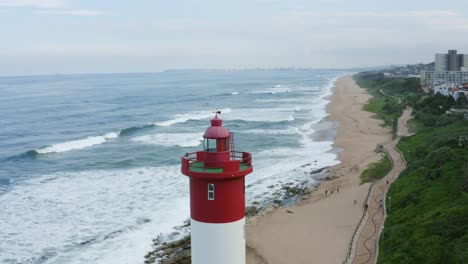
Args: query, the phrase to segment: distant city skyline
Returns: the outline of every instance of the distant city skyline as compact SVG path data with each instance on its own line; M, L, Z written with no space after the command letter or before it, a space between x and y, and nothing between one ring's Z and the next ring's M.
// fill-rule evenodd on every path
M0 43L0 76L17 75L141 72L152 72L170 69L230 69L292 67L321 69L336 68L369 67L396 64L428 63L434 61L434 54L454 49L465 55L468 50L468 0L457 0L450 3L428 0L422 5L413 1L329 0L284 0L152 1L146 0L135 2L118 0L111 1L45 0L0 0L0 25L2 36Z

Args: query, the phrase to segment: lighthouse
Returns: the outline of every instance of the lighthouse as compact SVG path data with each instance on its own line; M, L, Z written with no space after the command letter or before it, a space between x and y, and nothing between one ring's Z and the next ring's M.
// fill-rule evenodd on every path
M211 126L207 128L203 136L204 140L204 150L185 154L182 158L181 172L190 178L191 236L192 264L245 264L246 260L245 249L245 239L246 235L245 224L245 176L253 171L251 153L235 151L233 134L222 126L222 120L217 116L221 112L217 112L215 117L211 121Z

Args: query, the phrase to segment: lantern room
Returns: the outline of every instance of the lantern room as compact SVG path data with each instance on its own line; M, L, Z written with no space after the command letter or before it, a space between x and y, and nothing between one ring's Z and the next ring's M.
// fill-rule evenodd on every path
M222 126L222 121L217 114L211 121L211 126L207 128L203 136L204 139L203 150L191 153L186 153L182 158L182 173L190 177L210 178L213 177L220 179L226 177L234 177L248 174L252 172L251 155L247 152L234 151L234 139L233 134L229 132L229 130Z
M232 139L232 134L228 130L222 126L222 120L216 115L211 121L211 126L207 128L203 136L204 138L204 151L211 152L222 152L229 151L229 144L231 137Z

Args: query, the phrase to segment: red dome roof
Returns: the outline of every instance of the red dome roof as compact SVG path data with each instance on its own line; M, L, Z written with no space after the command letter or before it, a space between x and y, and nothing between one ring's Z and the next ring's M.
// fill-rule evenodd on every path
M215 118L211 119L211 126L207 128L203 136L205 138L209 139L228 138L230 134L228 130L222 126L222 120L216 116Z

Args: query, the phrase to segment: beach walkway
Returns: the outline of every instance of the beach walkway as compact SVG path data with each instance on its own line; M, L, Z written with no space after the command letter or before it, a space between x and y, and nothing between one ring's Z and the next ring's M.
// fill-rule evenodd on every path
M361 226L358 228L357 239L353 248L350 259L347 263L360 264L368 264L375 263L378 252L378 243L379 237L384 228L385 214L386 204L385 204L387 192L390 186L394 181L406 167L406 162L397 148L396 145L401 137L411 135L407 126L407 122L411 117L412 108L407 107L398 121L397 137L392 141L384 145L384 148L393 163L393 169L382 179L373 185L369 196L367 213Z

